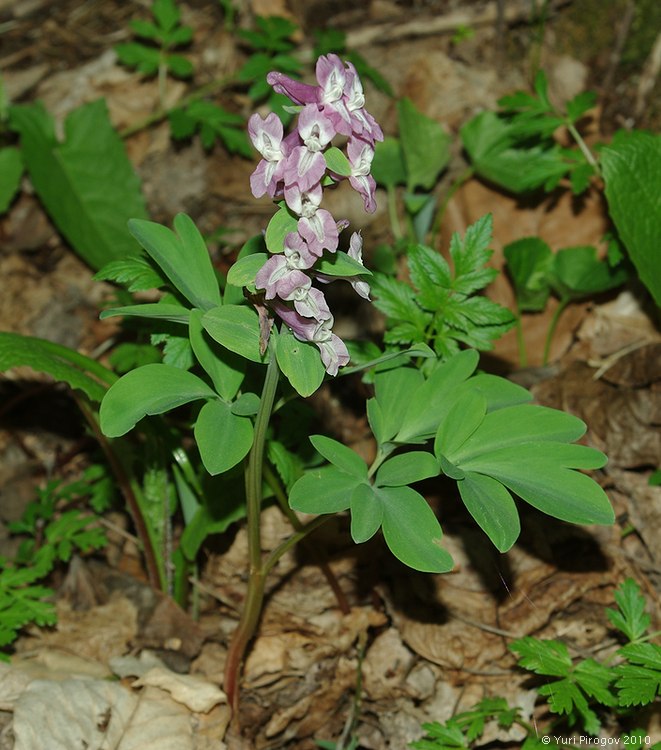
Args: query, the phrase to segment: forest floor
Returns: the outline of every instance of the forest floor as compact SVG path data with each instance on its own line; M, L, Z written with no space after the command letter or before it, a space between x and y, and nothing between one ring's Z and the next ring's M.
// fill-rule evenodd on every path
M394 561L379 538L354 548L343 517L325 526L314 542L325 554L351 609L343 615L322 571L300 550L284 555L268 584L265 611L244 669L240 736L228 731L230 710L212 689L221 684L227 645L246 587L247 534L237 526L204 547L198 585L200 614L196 620L149 587L128 519L120 510L108 519L109 546L97 557L76 558L49 582L57 592L58 624L51 628L28 627L17 642L10 667L0 663L0 749L14 748L14 699L35 679L68 680L72 717L76 716L77 680L120 676L131 700L140 694L145 714L164 716L158 748L284 748L313 750L316 740L338 740L349 720L360 748L402 750L422 735L422 723L446 719L486 696L503 696L536 721L535 695L506 644L525 635L566 640L576 654L595 654L615 642L604 615L617 585L632 576L647 595L656 629L661 621L661 488L648 486L648 477L661 456L661 336L642 307L634 288L568 307L561 318L547 367L541 367L543 340L555 306L522 320L530 367L520 370L515 333L506 334L482 364L531 388L539 403L568 410L588 422L587 442L608 454L610 463L596 476L612 500L617 519L614 527L576 528L527 509L522 515L522 538L508 554L498 554L442 481L424 483L423 492L439 515L456 568L448 575L417 574ZM299 24L301 49L309 54L311 29L328 26L346 31L348 47L359 52L402 95L454 134L469 117L514 90L528 87L535 59L548 71L552 96L564 100L589 87L600 100L593 118L592 141L625 127L657 129L661 119L660 89L641 86L650 49L644 3L557 0L545 3L546 21L534 18L528 1L375 0L353 3L336 0L235 0L239 26L250 26L255 15L286 15ZM111 48L129 38L128 19L145 16L148 2L109 0L0 0L0 67L9 97L18 103L39 99L60 122L76 106L105 96L116 129L130 128L159 107L157 82L120 66ZM58 341L93 356L103 351L117 331L115 322L98 322L98 311L112 293L68 247L33 194L25 189L0 221L0 328ZM141 179L151 218L169 225L180 210L190 214L204 233L230 230L209 244L215 264L226 270L242 243L265 227L272 210L269 200L254 201L248 185L255 162L228 154L220 145L206 152L197 140L173 146L166 123L158 122L124 139L128 154ZM0 382L0 555L11 558L19 541L6 530L50 478L74 480L89 462L90 443L68 393L22 371ZM473 178L459 190L448 205L438 247L445 253L450 236L490 211L494 218L494 265L502 267L502 247L517 238L538 234L553 248L591 244L601 247L608 222L601 197L593 193L578 201L566 190L524 202ZM196 36L187 54L196 63L196 84L234 72L246 58L246 48L223 28L222 2L188 0L180 5ZM369 452L365 416L327 386L312 401L327 431L363 453ZM371 248L388 238L386 198L378 192L379 210L367 220L353 203L340 210L362 229L368 267ZM396 129L395 101L367 85L368 106L388 134ZM290 531L277 508L267 508L263 516L264 549L273 549ZM376 312L357 320L348 312L337 323L348 336L374 335L383 323ZM239 87L219 94L225 107L248 116L249 99ZM487 291L493 299L512 308L515 300L503 274ZM523 735L494 729L483 741L517 748ZM170 82L167 103L174 105L192 85ZM661 717L651 712L647 733L661 740ZM458 149L440 190L462 169ZM175 675L197 675L198 683L175 685ZM52 695L43 693L34 710L47 712ZM130 747L151 748L149 730Z

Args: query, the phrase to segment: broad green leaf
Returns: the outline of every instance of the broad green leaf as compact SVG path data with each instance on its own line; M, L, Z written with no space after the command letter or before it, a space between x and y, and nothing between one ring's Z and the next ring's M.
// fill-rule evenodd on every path
M243 286L235 285L229 278L233 274L233 269L237 264L250 256L262 254L265 262L268 257L265 244L264 237L262 234L252 237L243 245L237 256L237 262L229 269L227 282L225 285L223 297L223 303L227 305L240 304L245 301ZM234 273L240 274L241 270ZM258 269L254 269L256 273ZM254 283L254 275L252 280Z
M383 517L383 505L380 498L379 490L366 483L362 483L355 488L351 496L351 535L354 542L358 544L368 541L377 532L381 525Z
M189 322L190 310L180 305L164 303L148 303L128 306L117 308L110 308L102 311L99 316L101 320L116 316L133 317L141 317L149 319L163 320L186 325Z
M265 233L265 241L267 249L272 253L281 253L284 249L284 242L287 235L292 232L296 232L298 227L298 218L286 208L283 204L270 220Z
M528 237L513 242L505 246L504 253L507 263L507 270L513 283L516 296L518 309L522 311L542 311L546 306L550 293L549 272L553 263L553 255L550 247L540 237Z
M323 154L328 170L341 176L349 176L352 172L351 165L343 152L338 147L331 147Z
M437 456L453 456L472 434L477 430L484 420L487 408L487 401L484 395L477 390L468 388L452 400L452 404L440 424L437 431L434 444L434 450Z
M213 400L204 404L199 413L194 430L195 438L205 469L212 475L224 473L239 463L249 453L253 440L253 425L249 418L234 414L229 405L217 400Z
M531 401L534 396L526 389L505 378L485 373L479 373L466 382L465 387L477 390L487 398L487 411L489 412L509 406L513 406L527 403Z
M164 226L153 222L134 220L129 221L129 229L132 234L160 267L173 284L193 306L206 310L222 304L220 293L214 270L204 241L193 221L186 214L178 214L173 222L176 234Z
M584 435L587 427L579 418L562 411L536 405L524 404L499 409L488 414L481 423L478 430L474 431L467 440L453 450L444 452L450 460L463 466L469 461L482 455L487 455L495 451L525 443L546 441L567 442L575 441Z
M180 11L176 4L175 0L154 0L151 7L151 11L156 21L163 31L170 31L176 27L179 21L180 15Z
M450 148L451 138L438 122L424 115L417 110L409 99L405 98L397 103L399 127L399 134L407 176L407 189L412 192L417 186L429 191L433 188L440 173L448 164L450 157Z
M325 369L320 357L318 348L312 343L299 341L287 327L283 326L277 337L276 346L276 356L280 369L287 378L294 389L303 397L309 396L317 390L322 383L325 373Z
M294 484L289 495L289 503L291 508L297 511L315 514L323 514L340 512L349 509L353 491L359 484L363 483L363 479L346 473L333 466L329 466L309 471Z
M383 417L382 424L382 442L390 440L400 429L411 400L413 396L422 385L425 379L419 370L409 367L402 367L377 373L375 377L375 395Z
M495 478L527 502L548 515L573 523L610 525L614 520L614 513L608 498L600 486L589 477L572 469L598 468L604 464L606 459L599 451L578 445L569 445L551 442L541 442L516 445L479 456L471 460L460 462L459 466L465 471L472 471Z
M366 479L368 467L363 459L354 451L336 440L320 435L313 435L308 438L318 452L338 469L344 472L360 479Z
M241 416L253 416L257 414L261 401L257 394L250 392L243 392L239 398L230 405L232 413Z
M120 62L127 66L136 68L140 72L146 75L154 75L158 70L160 62L160 52L156 48L150 47L138 42L128 42L115 45L114 49Z
M35 190L55 224L78 254L94 269L99 269L111 261L137 252L138 248L125 229L129 217L143 218L147 215L145 203L140 191L140 183L126 155L124 145L110 123L105 102L100 100L81 107L70 114L65 121L65 142L57 142L53 121L40 103L11 107L11 124L20 134L24 162Z
M117 381L108 391L102 401L100 411L100 423L103 433L108 437L118 437L125 434L134 427L137 422L147 415L160 414L195 400L217 398L213 390L197 376L183 370L164 364L150 364L129 372Z
M491 477L473 472L466 472L464 479L458 482L458 488L463 502L473 518L486 534L497 549L501 552L505 552L510 549L520 534L520 524L518 512L515 503L507 489L499 482Z
M0 332L0 373L14 367L27 366L40 373L46 373L58 381L67 383L71 388L81 390L91 401L99 402L103 399L107 386L116 381L116 376L97 362L61 345L34 337L24 336L16 333Z
M224 400L229 401L235 397L243 381L245 375L246 363L243 358L214 341L202 327L202 311L195 309L190 311L189 336L193 353L204 370L209 376L217 392Z
M254 289L255 276L268 259L267 253L254 253L238 259L229 270L227 277L227 282L237 287L241 287L246 286Z
M23 171L23 165L20 150L8 147L0 149L0 213L4 213L8 208L12 201L19 187Z
M381 465L376 474L375 481L378 486L402 486L436 476L440 473L438 462L431 453L423 451L412 451L389 458Z
M382 142L378 142L375 147L375 152L371 167L371 173L377 183L386 187L391 188L397 185L402 185L406 183L406 170L401 145L398 139L388 136Z
M380 406L376 398L369 398L366 403L366 410L368 422L372 432L378 444L381 445L386 441L384 438L384 427L385 419Z
M202 317L202 325L213 339L230 350L252 361L259 363L268 361L268 352L260 353L260 328L257 314L253 309L243 305L225 305L208 311Z
M661 254L659 250L659 238L661 234L661 136L642 132L617 134L612 144L601 152L601 162L605 183L605 191L611 216L640 278L649 290L657 305L661 308Z
M316 272L327 276L352 277L362 275L367 276L371 276L371 272L361 263L352 258L347 254L341 251L330 254L325 254L313 267Z
M550 277L551 283L558 295L562 298L578 299L619 286L627 280L628 274L624 268L611 268L607 261L601 261L597 258L596 249L591 246L578 246L561 249L555 254L550 270Z
M194 74L194 67L190 60L183 56L178 54L169 54L166 58L166 65L170 72L175 76L181 78L187 78Z
M442 531L436 517L424 498L410 487L389 487L380 489L379 495L384 507L382 528L385 540L392 553L402 562L415 570L438 573L449 572L453 566L452 558L446 550L441 547Z
M461 138L475 170L480 176L515 193L530 191L558 181L568 170L568 165L557 147L547 148L536 146L528 148L514 147L514 134L511 127L501 118L494 113L487 111L478 115L463 126L460 131Z
M442 417L446 414L452 403L449 399L451 390L465 381L476 369L479 359L478 353L473 350L464 350L437 366L423 385L408 395L408 402L402 425L396 436L397 442L406 443L415 440L426 439L435 434ZM382 409L391 408L382 403Z

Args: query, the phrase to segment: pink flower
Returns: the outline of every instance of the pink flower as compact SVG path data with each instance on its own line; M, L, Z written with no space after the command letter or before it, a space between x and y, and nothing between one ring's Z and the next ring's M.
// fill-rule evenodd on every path
M351 237L349 249L347 254L362 265L362 248L363 242L360 232L354 232ZM368 283L362 280L353 280L350 276L347 279L357 294L367 300L370 300L370 287Z
M256 113L249 119L248 130L252 142L263 158L251 176L250 180L252 193L257 198L267 193L273 198L285 167L284 159L285 155L281 147L283 138L283 125L279 118L273 112L264 120Z
M353 188L362 195L365 209L368 213L373 213L376 209L376 204L374 196L376 185L374 178L370 175L371 164L374 157L374 149L371 144L359 138L353 137L348 140L347 149L348 157L351 167L351 173L349 181Z

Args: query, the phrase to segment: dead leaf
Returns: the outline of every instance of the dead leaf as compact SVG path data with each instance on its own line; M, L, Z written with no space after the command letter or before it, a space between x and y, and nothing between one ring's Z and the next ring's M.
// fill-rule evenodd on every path
M144 686L156 687L170 694L174 700L186 706L192 711L199 713L206 713L219 703L226 702L226 695L219 687L198 676L177 674L162 667L154 667L133 683L133 687Z

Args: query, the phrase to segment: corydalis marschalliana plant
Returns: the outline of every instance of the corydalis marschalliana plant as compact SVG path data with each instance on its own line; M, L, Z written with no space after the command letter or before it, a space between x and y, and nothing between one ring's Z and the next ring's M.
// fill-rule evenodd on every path
M282 246L271 246L272 255L257 273L255 283L256 289L262 289L270 307L299 340L317 344L326 371L332 375L349 362L349 353L343 341L332 331L333 317L322 291L312 285L313 278L325 283L338 277L313 269L325 252L336 253L339 243L339 234L348 224L347 220L336 221L329 211L321 207L324 186L333 186L347 177L351 186L361 194L366 212L373 212L376 207L374 198L375 182L370 173L375 141L383 139L382 129L364 108L365 101L360 80L352 63L343 64L338 56L331 54L319 58L316 67L317 85L304 84L274 71L266 78L276 92L287 95L298 109L298 121L295 129L285 137L282 123L273 112L263 119L256 113L249 119L249 134L255 147L263 157L251 177L251 188L255 198L267 194L274 198L284 198L282 222L289 221L292 230L284 235ZM353 233L347 256L362 265L362 240L359 233ZM369 299L369 287L366 281L355 276L348 279L359 296ZM347 157L331 144L336 135L347 136Z

